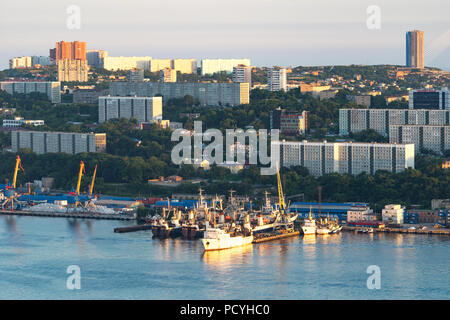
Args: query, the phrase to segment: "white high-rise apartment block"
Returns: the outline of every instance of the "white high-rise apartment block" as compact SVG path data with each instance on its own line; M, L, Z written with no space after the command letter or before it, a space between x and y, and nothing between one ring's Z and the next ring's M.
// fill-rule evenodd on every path
M275 141L271 143L280 145L280 161L282 166L290 167L295 166L301 166L306 167L312 176L319 176L330 173L351 174L356 175L364 172L368 174L373 174L379 170L386 170L392 172L399 172L403 171L407 168L414 168L414 144L363 143L350 143L350 142L338 143L298 141L294 142L288 141Z
M389 136L389 128L394 125L436 125L441 126L450 125L450 110L439 110L417 109L413 110L407 109L339 109L339 131L340 135L346 135L369 129L373 129L380 134L387 137Z
M162 120L162 97L120 97L104 96L99 98L99 124L112 119L124 118L129 119L133 118L137 119L139 123L150 122L156 120Z
M21 68L31 68L32 66L32 58L29 56L25 56L21 57L16 57L9 60L9 67L10 69Z
M10 82L6 81L4 82L0 82L0 89L5 91L11 95L15 93L21 93L26 94L34 92L39 92L47 95L49 99L52 103L60 103L61 101L60 82L56 81L50 82L14 82Z
M280 67L275 66L268 69L268 90L271 91L278 91L282 90L287 91L287 80L286 69L281 67Z
M233 68L239 65L251 66L250 59L203 59L201 62L201 74L203 75L212 74L223 71L229 73L233 73Z
M197 60L195 59L173 59L172 62L171 68L183 74L196 74L197 72Z
M88 74L89 68L87 60L78 60L62 59L57 62L57 69L58 81L65 82L88 82Z
M122 57L124 56L116 57L111 57L105 54L103 60L103 68L107 70L128 70L137 68L142 69L146 71L150 71L150 62L152 58L148 56L140 57Z
M391 125L389 137L391 143L414 143L416 153L419 153L422 149L430 150L439 154L443 154L446 150L450 150L450 125L443 126L437 125Z
M162 95L164 104L171 99L178 98L182 98L189 95L198 100L201 106L234 106L244 104L248 104L250 100L249 95L249 83L186 83L180 82L176 83L164 82L166 83L150 82L142 82L138 83L126 82L110 82L109 92L111 96L124 96L153 97L157 95Z
M37 154L54 153L64 153L75 154L85 152L102 152L106 150L106 134L104 133L97 134L91 133L56 132L32 131L23 131L19 130L11 132L11 137L12 151L17 152L24 148L28 148L32 150Z

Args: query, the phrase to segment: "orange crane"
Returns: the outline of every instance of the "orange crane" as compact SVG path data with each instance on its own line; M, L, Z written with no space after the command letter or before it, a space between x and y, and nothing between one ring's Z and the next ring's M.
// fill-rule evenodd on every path
M21 159L19 155L17 155L15 168L14 172L12 188L14 189L16 188L17 176L19 169L20 169L24 172L25 172L21 164Z
M93 175L92 180L89 191L89 196L92 196L95 180L96 176L97 169L97 165L96 163Z
M77 196L80 195L80 189L82 176L86 173L85 170L85 165L83 161L80 161L80 168L78 178L77 186L76 190L76 194Z

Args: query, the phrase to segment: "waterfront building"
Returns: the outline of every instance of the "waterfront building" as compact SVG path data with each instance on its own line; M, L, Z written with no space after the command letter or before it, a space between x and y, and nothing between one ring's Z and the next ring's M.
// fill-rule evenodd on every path
M171 68L165 68L161 70L160 69L159 74L160 78L160 82L177 82L177 71Z
M128 74L127 78L129 82L142 82L144 79L144 69L134 68L130 70L128 70Z
M10 94L18 93L27 94L34 92L39 92L47 95L49 99L52 103L61 103L60 81L50 81L46 82L44 81L40 82L36 81L5 81L0 83L0 89L5 91Z
M305 111L301 112L296 111L282 110L280 107L275 110L271 111L270 116L270 129L279 129L281 134L290 135L305 134L309 129L309 111Z
M278 91L282 90L287 91L287 80L286 69L281 67L274 66L274 67L268 69L268 90L271 91Z
M404 208L399 204L388 204L390 205L386 205L384 209L382 209L382 221L385 223L403 224L404 222Z
M58 81L63 82L88 82L88 73L89 69L88 64L86 59L84 60L78 59L74 60L64 59L60 59L57 63L57 67Z
M415 146L415 150L416 154L423 150L430 150L439 154L444 154L446 150L450 150L450 125L441 126L443 125L390 125L389 134L390 143L413 143Z
M372 129L385 137L389 137L389 128L393 125L438 125L442 126L446 125L450 125L450 110L433 110L417 109L413 110L407 109L339 109L339 135L347 135L350 133L354 133L369 129Z
M135 118L140 123L150 122L154 120L162 120L162 97L117 97L105 96L103 97L99 97L99 124L112 119L124 118L128 119Z
M251 66L250 59L203 59L201 62L201 74L203 75L212 74L220 72L224 72L231 73L233 72L233 68L239 65Z
M352 219L353 214L349 212L362 212L373 213L373 210L370 208L368 203L351 202L345 203L328 203L306 202L293 202L289 207L290 213L297 213L300 218L308 218L310 211L313 218L317 219L322 218L338 219L341 221L352 221L348 219Z
M280 150L280 162L282 166L290 167L297 166L302 166L308 169L310 174L314 176L319 176L330 173L349 174L356 175L362 173L373 174L378 170L386 170L392 172L401 172L408 168L414 168L414 144L363 143L339 142L309 142L305 140L303 141L273 141L272 144L279 144Z
M106 150L106 133L84 133L62 132L29 131L19 130L11 132L11 138L12 152L18 152L24 148L28 148L37 154L54 153L62 153L75 154L85 152L102 152Z
M171 99L178 98L182 98L189 95L198 100L201 106L234 106L249 103L249 83L184 83L176 82L172 83L168 82L164 83L156 82L139 82L135 83L127 82L110 82L110 96L127 96L152 97L156 95L162 95L164 104Z
M376 214L374 214L373 210L366 206L367 207L359 207L351 208L351 209L347 211L347 222L359 222L372 221L376 221Z
M28 68L32 67L32 58L28 56L25 56L21 57L15 57L9 60L9 67L10 69L23 68Z
M424 68L424 32L419 30L415 30L406 32L406 67L419 68Z
M431 109L446 110L450 110L450 98L448 88L445 87L440 90L427 89L413 90L409 90L409 109Z
M251 76L252 70L251 66L248 66L240 64L240 65L234 67L233 70L233 82L238 83L249 83L250 88L251 86Z

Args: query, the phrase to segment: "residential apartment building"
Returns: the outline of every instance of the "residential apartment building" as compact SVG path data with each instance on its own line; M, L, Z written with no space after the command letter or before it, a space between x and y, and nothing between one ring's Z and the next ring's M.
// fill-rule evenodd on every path
M287 91L287 79L286 70L285 68L274 66L276 67L269 68L268 71L268 90L271 91L278 91L282 90Z
M275 141L271 144L279 144L280 148L280 162L282 166L290 167L295 166L301 166L306 167L313 176L319 176L330 173L351 174L356 175L364 172L368 174L373 174L379 170L386 170L392 172L399 172L403 171L407 168L414 168L414 144L361 143L353 143L349 142L339 143L318 142L298 141L294 142L286 141Z
M409 109L431 109L446 110L450 110L450 98L448 88L443 88L440 90L425 89L417 90L409 90Z
M99 123L102 123L111 119L125 118L129 119L133 118L137 119L139 123L144 123L162 119L162 97L117 97L105 96L103 97L99 97Z
M27 131L18 130L11 132L11 137L12 151L17 152L22 149L27 148L33 150L36 154L55 153L62 153L75 154L85 152L102 152L106 150L106 134L104 133L99 134L89 133L56 132Z
M305 134L309 129L309 111L303 111L303 112L284 110L278 108L270 113L270 129L279 129L281 134L290 135Z
M133 82L142 82L144 79L144 69L134 68L129 70L128 69L128 73L127 77L128 81Z
M31 57L32 61L32 65L33 67L38 65L42 66L46 66L51 64L50 57L48 56L33 56Z
M26 120L21 117L15 117L15 119L4 119L2 122L2 126L5 127L10 128L19 127L23 125L40 126L45 124L44 120Z
M52 103L60 103L61 101L60 82L54 81L56 82L36 82L38 81L30 82L17 82L13 81L11 82L0 82L0 89L5 91L10 94L19 93L28 94L34 92L39 92L47 95L49 99Z
M415 30L406 32L406 67L420 68L424 68L424 32L419 30Z
M73 102L76 103L82 103L89 104L98 105L98 100L100 96L105 96L108 94L108 90L85 89L84 89L75 89L73 92Z
M88 82L88 73L89 69L87 59L83 60L79 59L75 60L64 59L60 59L57 63L58 81L63 82Z
M197 72L197 60L195 59L173 59L171 64L171 68L178 72L182 73L183 74L196 74Z
M171 68L165 68L159 71L160 82L177 82L177 71Z
M86 60L86 42L82 42L78 41L70 42L61 41L56 43L55 49L50 49L50 58L56 62L67 59L70 60Z
M28 68L32 67L32 58L28 56L24 56L22 57L16 57L9 60L9 69L24 68Z
M382 209L382 221L386 223L403 224L404 222L404 208L399 204L388 204L390 205L386 205L384 209Z
M249 83L250 89L251 87L251 80L252 70L251 66L240 65L233 67L233 82L238 83Z
M251 66L250 59L203 59L201 62L201 75L213 74L218 72L222 72L233 73L233 68L239 65Z
M450 125L450 110L433 110L417 109L413 110L409 109L339 109L339 132L341 135L345 135L369 129L373 129L380 134L387 137L389 136L389 128L393 125L436 125L441 126Z
M88 62L88 65L97 68L103 68L104 62L104 56L108 56L108 52L103 50L87 50L86 53L86 58Z
M450 150L450 125L443 126L439 125L390 125L389 138L391 143L414 143L416 153L419 153L422 149L430 150L439 154L443 154L446 150Z
M347 95L346 98L348 100L355 103L355 104L366 107L370 107L371 103L371 96L369 95Z
M171 99L178 98L182 98L187 95L189 95L198 100L201 106L234 106L249 103L249 83L178 83L140 82L136 83L126 82L111 82L110 87L110 96L128 96L151 97L162 94L164 103Z
M113 70L111 71L120 70L128 70L137 68L142 69L146 71L150 71L150 62L152 58L148 56L138 57L134 56L126 57L122 56L118 57L111 57L105 52L103 59L103 68L107 70Z
M158 72L161 70L172 67L172 59L152 59L150 62L150 72Z

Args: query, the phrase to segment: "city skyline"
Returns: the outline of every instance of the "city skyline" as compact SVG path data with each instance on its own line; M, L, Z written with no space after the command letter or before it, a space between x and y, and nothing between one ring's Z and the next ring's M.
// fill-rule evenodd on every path
M425 65L450 70L449 24L445 8L450 6L437 0L422 3L418 1L403 2L394 4L381 0L378 5L381 10L381 29L373 30L367 29L366 20L370 15L365 11L372 3L365 1L356 4L345 0L337 4L325 0L306 4L284 0L278 1L276 5L271 1L247 1L243 3L232 0L222 5L219 12L216 5L200 0L188 4L175 0L170 3L160 2L146 4L130 1L125 4L110 0L106 8L103 2L78 1L81 11L81 30L69 30L66 26L68 0L50 4L48 0L35 1L21 1L0 4L0 25L2 41L2 51L0 55L0 69L6 69L10 57L28 55L48 55L48 50L53 47L56 41L87 41L87 49L106 49L111 56L148 55L157 58L230 58L249 57L255 66L272 66L374 64L388 64L405 65L405 35L407 31L417 29L425 31ZM156 7L161 12L171 13L166 15L150 15ZM38 37L30 37L29 30L40 33ZM280 18L272 18L275 13ZM133 37L128 36L133 31Z

